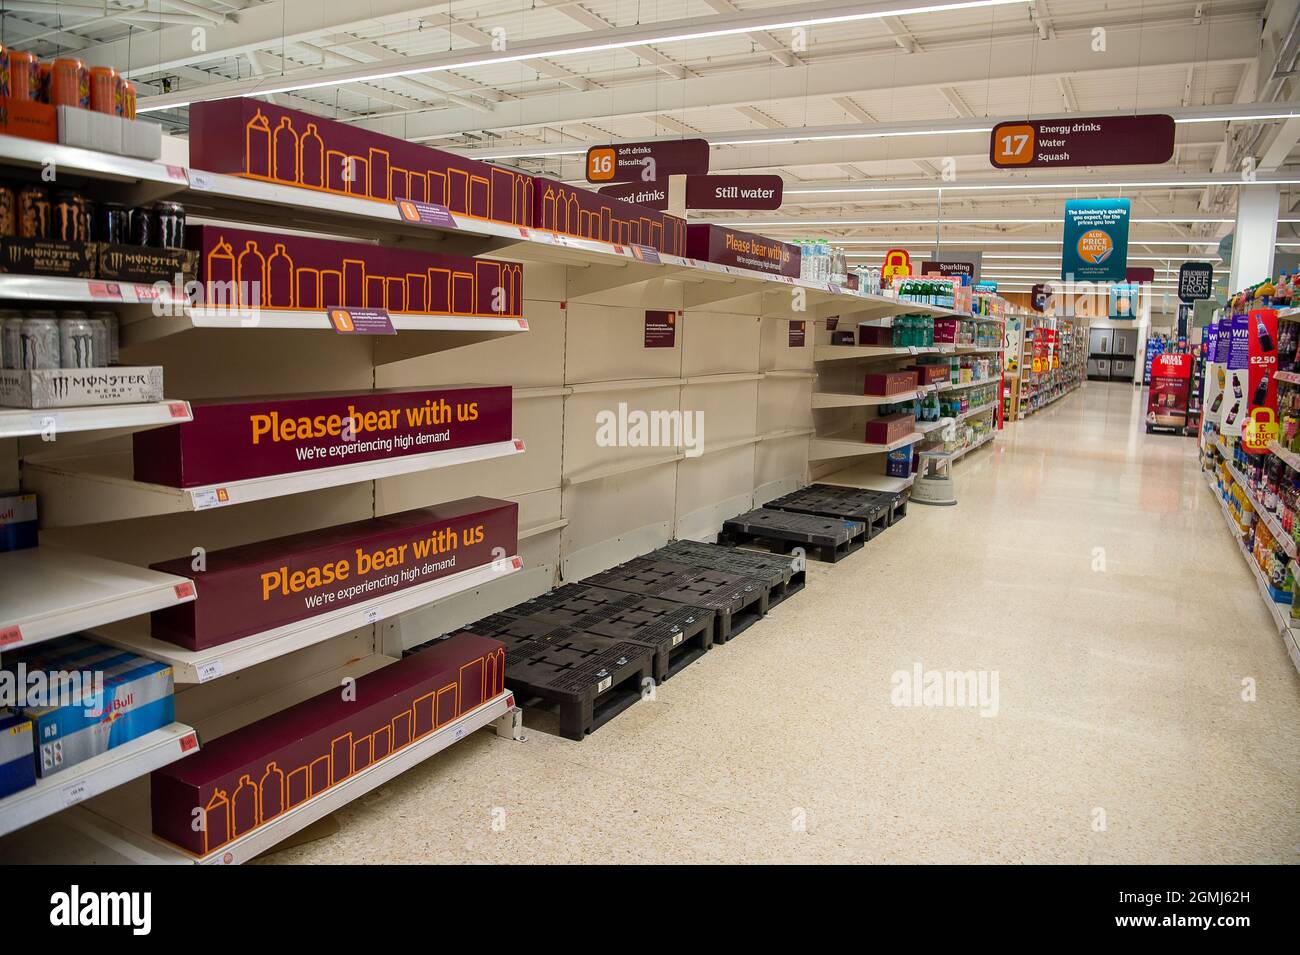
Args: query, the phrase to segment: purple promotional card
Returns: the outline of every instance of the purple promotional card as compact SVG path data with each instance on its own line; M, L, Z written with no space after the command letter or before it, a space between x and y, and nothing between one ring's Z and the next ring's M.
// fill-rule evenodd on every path
M408 199L398 199L396 203L399 214L404 221L411 223L449 229L455 229L459 227L450 211L444 206L434 203Z

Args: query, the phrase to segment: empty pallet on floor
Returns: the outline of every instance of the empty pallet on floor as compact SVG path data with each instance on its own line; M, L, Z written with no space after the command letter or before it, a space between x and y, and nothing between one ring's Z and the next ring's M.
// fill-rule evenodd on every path
M715 616L711 609L683 605L678 602L581 583L571 583L503 611L500 615L541 620L612 640L619 639L646 644L655 652L654 679L662 683L713 647Z
M737 574L765 581L769 587L769 609L803 589L806 581L805 563L800 559L760 553L717 544L705 543L692 540L675 540L646 556L651 558L668 560L703 568Z
M586 579L588 584L666 600L696 608L712 610L715 614L714 643L724 643L737 636L767 613L769 606L769 584L760 579L649 557L641 557Z
M884 492L858 488L824 484L813 484L768 502L765 506L772 509L863 521L868 524L868 540L907 516L908 493Z
M653 678L655 650L647 644L603 638L537 618L518 618L497 614L466 626L463 630L499 640L506 645L505 683L522 705L536 706L539 702L558 710L560 735L578 742L641 699L644 682Z
M822 561L833 563L863 547L867 537L866 522L762 508L726 520L719 535L719 543L736 545L760 542L776 553L788 553L801 546L809 556Z

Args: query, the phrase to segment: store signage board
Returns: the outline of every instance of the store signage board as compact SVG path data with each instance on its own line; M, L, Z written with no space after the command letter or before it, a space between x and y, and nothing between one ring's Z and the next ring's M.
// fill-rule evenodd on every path
M1276 373L1277 367L1278 313L1273 308L1251 310L1247 317L1247 346L1248 350L1246 387L1247 405L1247 421L1243 431L1243 448L1248 454L1257 455L1267 453L1268 443L1278 438L1277 391Z
M892 249L886 252L881 272L882 286L894 284L894 280L910 277L912 273L912 267L909 253L903 249Z
M974 291L983 293L996 294L998 289L998 283L993 281L982 281L975 284Z
M657 249L651 246L647 246L636 244L631 244L629 248L634 258L641 262L658 265L662 262L661 258Z
M1144 267L1128 267L1125 271L1125 281L1129 283L1150 284L1154 282L1155 278L1155 272L1154 268Z
M1113 320L1136 320L1140 290L1139 286L1125 282L1112 285L1109 290L1109 318Z
M687 209L710 210L753 210L772 211L780 208L783 197L783 180L778 175L688 175L686 181L686 205Z
M646 310L644 314L644 348L675 348L675 333L678 316L677 312L670 310Z
M401 199L396 201L396 206L402 219L409 223L429 226L438 228L453 229L459 228L450 210L446 207L438 204L408 199Z
M668 207L668 189L665 181L661 183L647 182L626 183L604 186L597 190L598 194L610 196L616 199L644 206L659 211L666 211Z
M328 309L327 314L332 328L339 334L382 335L395 335L396 331L390 315L386 309L378 308L363 308L336 306Z
M1096 199L1092 200L1068 200L1065 206L1062 257L1062 279L1069 281L1122 282L1126 279L1128 238L1131 203L1129 199Z
M806 342L806 324L804 320L792 320L789 324L789 337L788 341L789 347L796 348L801 348L805 346Z
M1152 165L1167 163L1173 156L1175 123L1171 116L1163 114L1082 118L1077 117L1005 122L994 127L991 133L989 153L990 163L1000 169L1046 168L1122 165Z
M921 275L927 275L936 274L950 278L961 277L964 284L975 285L976 267L974 262L950 260L924 260L921 267Z
M590 147L586 155L586 181L595 184L650 182L666 179L670 175L699 175L709 172L709 143L702 139L687 139L674 141L625 143Z
M1214 270L1212 264L1205 262L1185 262L1180 266L1178 281L1178 295L1180 302L1189 303L1210 298L1214 280Z

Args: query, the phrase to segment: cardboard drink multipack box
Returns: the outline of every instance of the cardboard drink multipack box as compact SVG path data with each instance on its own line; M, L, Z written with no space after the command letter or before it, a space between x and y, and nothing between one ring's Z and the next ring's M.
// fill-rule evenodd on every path
M500 641L463 632L358 678L350 700L335 688L206 743L199 752L151 773L152 829L156 835L198 856L205 856L275 820L279 815L319 795L450 723L504 692L505 648Z
M207 553L205 570L195 572L191 555L152 565L155 570L194 579L197 599L152 612L152 636L196 651L423 584L492 563L495 558L516 554L518 504L480 496Z
M0 552L24 549L37 546L38 540L38 510L36 494L0 490Z
M0 707L0 798L34 785L36 780L32 723L29 719Z
M918 385L917 372L912 370L900 370L880 373L869 373L864 376L864 395L879 396L888 396L915 391Z
M0 668L9 673L15 684L33 685L19 678L42 670L47 690L42 701L16 707L19 714L31 720L36 737L36 772L42 777L50 776L174 722L173 675L171 666L75 635L40 643L0 658Z
M888 415L882 415L866 422L865 437L866 442L877 444L889 444L913 434L915 427L915 416L911 414L899 413Z
M434 388L217 399L191 402L192 421L133 434L135 480L175 487L193 487L507 441L512 437L512 390L510 386L459 385Z
M163 400L163 370L161 366L111 366L113 367L21 370L8 369L0 370L0 407L44 409L100 405L115 405L157 402ZM185 405L177 403L177 416L183 413Z

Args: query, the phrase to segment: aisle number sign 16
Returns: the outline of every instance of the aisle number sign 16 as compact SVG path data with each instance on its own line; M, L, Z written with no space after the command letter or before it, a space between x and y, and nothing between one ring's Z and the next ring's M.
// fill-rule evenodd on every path
M994 165L1013 165L1028 164L1034 156L1035 141L1034 126L1026 125L1000 125L995 134L994 151Z
M599 182L612 180L615 175L616 163L615 150L611 148L592 148L587 155L587 178L589 182Z

